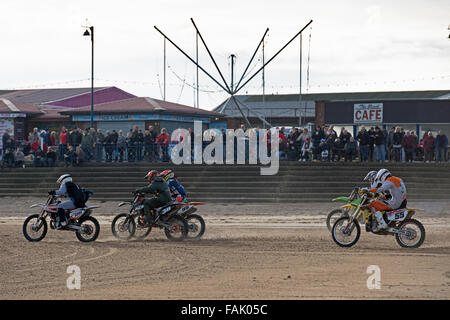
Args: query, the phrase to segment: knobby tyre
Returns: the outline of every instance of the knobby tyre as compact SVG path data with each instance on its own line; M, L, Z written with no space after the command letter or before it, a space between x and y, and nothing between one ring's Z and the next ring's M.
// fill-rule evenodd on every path
M30 216L24 221L23 228L23 233L26 239L31 242L36 242L40 241L45 237L47 233L48 227L46 220L41 218L39 226L37 230L33 230L33 224L35 224L39 219L39 214L35 214ZM36 233L36 236L33 236L33 233ZM39 236L38 232L41 231L41 232Z
M194 214L190 215L189 215L185 218L187 222L188 226L188 231L187 238L190 239L198 239L202 237L205 231L206 227L204 219L201 216Z
M116 216L113 220L111 225L112 233L117 239L124 240L128 240L134 236L136 228L136 225L134 220L132 217L125 213L121 213Z
M136 216L135 226L135 231L133 235L134 238L141 240L148 236L152 229L152 225L150 224L144 225L141 220L141 217L146 217L143 215L140 215Z
M398 228L401 233L398 233L395 235L397 243L404 248L419 248L423 243L425 239L426 232L424 227L420 221L414 219L410 219L402 222ZM411 225L415 226L419 230L417 231L411 228L407 229L406 226ZM409 240L414 240L410 243L406 242ZM415 238L418 240L414 243ZM402 233L405 232L406 234Z
M341 217L348 217L348 215L344 213L345 212L341 209L335 209L328 214L326 221L327 227L330 232L332 231L332 228L336 220Z
M82 230L77 230L76 233L76 237L82 242L91 242L96 240L99 234L100 230L100 226L98 222L94 217L88 216L81 219L80 218L79 225L84 229Z
M177 214L174 214L176 215L172 215L167 221L167 224L172 226L172 228L171 229L165 228L164 229L166 236L169 240L176 241L183 241L187 236L189 227L187 222L186 219L181 216Z
M359 224L357 220L353 220L350 226L348 224L349 217L342 217L337 220L334 224L332 230L332 237L335 243L342 247L350 247L357 243L359 239L361 233L361 229ZM351 229L345 229L349 228Z

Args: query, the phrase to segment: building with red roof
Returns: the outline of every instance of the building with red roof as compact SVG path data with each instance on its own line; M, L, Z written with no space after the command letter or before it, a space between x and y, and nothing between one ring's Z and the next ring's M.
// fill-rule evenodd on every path
M193 128L194 121L201 121L205 128L212 126L223 119L223 115L219 113L191 107L166 101L145 97L137 97L128 99L94 105L94 122L96 127L103 130L119 130L128 131L136 125L142 129L153 126L158 130L165 128L169 132L179 128ZM60 115L70 115L74 124L78 127L84 128L90 125L90 107L85 107L61 111Z
M18 141L26 139L28 133L36 127L40 130L47 128L51 131L60 131L63 126L69 128L86 128L90 126L91 99L91 88L63 88L55 89L0 90L0 136L8 129L14 134L14 139ZM145 97L138 97L116 87L100 87L94 89L94 127L104 130L120 130L127 131L137 125L141 130L153 125L158 131L165 127L169 133L178 128L193 128L195 120L202 121L204 128L212 127L219 128L226 128L226 122L223 115L219 113L161 100Z
M8 127L14 134L14 139L20 141L26 138L26 133L31 132L34 127L41 129L48 128L52 131L59 131L62 126L70 127L74 126L70 116L61 114L60 111L85 107L91 105L91 88L58 88L56 89L29 89L7 90L0 90L0 123L0 134L1 136ZM133 98L135 96L116 87L99 87L94 89L94 103L98 104Z
M35 118L39 117L42 113L40 109L36 106L27 103L15 101L0 97L0 137L2 137L7 130L9 130L9 134L17 139L22 140L25 138L26 130L26 121ZM0 149L2 149L2 141L0 141Z

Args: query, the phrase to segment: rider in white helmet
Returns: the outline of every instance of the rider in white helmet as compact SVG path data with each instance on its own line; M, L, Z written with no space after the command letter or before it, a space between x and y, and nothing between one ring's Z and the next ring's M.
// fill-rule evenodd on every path
M389 193L391 197L389 200L382 200L372 201L369 206L372 211L373 211L378 223L378 226L375 231L386 228L387 226L382 214L383 212L395 210L403 206L406 206L406 195L407 197L406 187L402 179L391 175L388 169L380 169L376 175L375 180L381 183L381 186L373 188L369 191L376 193Z
M372 170L365 176L364 181L369 181L370 187L371 189L377 187L377 185L379 182L375 180L377 173L377 171Z
M66 214L66 210L74 209L79 207L83 207L85 204L83 192L81 190L76 184L72 182L72 178L70 174L63 174L58 178L57 183L60 184L60 188L55 191L50 191L49 194L53 194L60 197L64 196L69 198L70 200L63 202L58 204L58 214L55 227L56 229L60 229L62 226L66 226L68 222Z

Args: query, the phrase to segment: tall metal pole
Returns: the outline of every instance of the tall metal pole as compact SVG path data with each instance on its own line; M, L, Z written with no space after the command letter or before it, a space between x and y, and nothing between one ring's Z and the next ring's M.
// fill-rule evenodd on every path
M247 73L248 70L254 58L258 52L260 47L262 44L269 30L269 28L267 28L262 38L258 44L258 45L253 54L247 66L242 74L242 75L239 81L235 87L238 88L241 82Z
M163 78L164 76L163 83L163 100L166 101L166 38L164 38L164 67Z
M231 54L231 83L231 91L233 91L234 85L234 61L236 56L233 54Z
M263 66L262 73L262 80L263 98L262 96L263 108L265 105L265 67L264 69L265 61L265 46L264 41L263 39L262 48L262 62Z
M94 126L93 121L94 101L94 26L92 26L90 27L91 35L91 104L90 127L93 128Z
M195 23L193 19L191 17L191 21L198 34L210 57L225 85L228 90L229 93L232 92L229 87L226 81L223 76L221 71L216 62L209 49L204 40Z
M234 90L234 94L236 94L238 92L248 83L268 64L273 60L298 36L314 21L310 20L310 22L306 25L293 37L274 55L260 68L255 72L254 73L253 75L237 88Z
M302 35L301 33L299 38L300 40L300 65L299 70L300 68L299 77L299 117L299 126L303 125L302 124L302 117L301 104L302 96L301 98L302 90ZM306 113L305 116L306 118Z
M193 63L197 65L199 68L201 70L212 80L227 93L231 94L231 91L228 89L230 88L225 88L224 86L208 73L205 69L195 62L195 60L193 59L188 55L178 46L169 38L158 28L155 26L153 27L166 39L177 49L186 57Z
M196 60L197 64L196 68L197 88L197 101L196 105L198 109L199 107L199 69L198 65L199 61L198 42L198 32L196 32Z

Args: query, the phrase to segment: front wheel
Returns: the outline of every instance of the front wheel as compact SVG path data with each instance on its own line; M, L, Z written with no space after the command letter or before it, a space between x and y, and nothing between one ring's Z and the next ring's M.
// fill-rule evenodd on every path
M361 234L361 230L358 221L354 220L350 223L348 217L342 217L337 220L334 224L331 231L333 240L341 247L350 247L357 243Z
M200 216L195 214L191 214L186 217L186 219L188 226L188 231L187 238L190 239L198 239L202 237L205 231L206 226L205 225L204 219Z
M418 221L414 219L410 219L412 220L407 220L403 222L399 226L399 233L396 234L396 240L398 244L402 247L407 248L419 248L423 243L425 239L425 229L423 225Z
M111 227L113 235L118 239L122 240L126 240L130 239L134 235L136 227L133 217L132 217L125 213L120 213L122 214L119 214L113 219Z
M26 239L31 242L37 242L42 240L46 235L48 227L45 219L39 218L39 214L35 214L30 216L24 221L23 228L23 233Z
M100 226L98 222L94 217L88 216L83 218L79 220L79 225L82 229L76 231L76 236L80 241L85 242L91 242L96 240L99 234L100 230Z
M332 231L332 228L334 224L337 220L338 219L342 217L348 217L348 215L341 209L335 209L328 214L326 221L327 227L330 232Z
M141 214L141 215L136 216L135 227L136 225L135 231L133 235L134 238L141 240L148 236L152 229L152 224L146 223L145 222L145 215Z
M166 236L169 240L176 241L180 241L184 240L187 236L189 227L187 222L186 219L179 215L178 214L174 214L167 220L166 224L171 226L169 227L165 227L164 229Z

